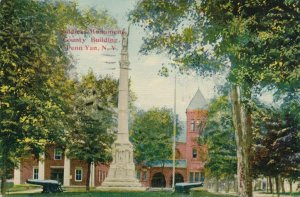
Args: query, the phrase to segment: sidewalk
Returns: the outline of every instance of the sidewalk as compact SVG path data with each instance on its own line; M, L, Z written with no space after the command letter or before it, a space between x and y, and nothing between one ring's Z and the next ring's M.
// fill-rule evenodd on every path
M259 192L253 192L253 196L256 197L277 197L277 194L267 194ZM284 195L281 194L280 197L291 197L291 195L286 195L288 194ZM300 197L299 195L292 195L292 197Z
M21 194L26 193L41 193L42 192L42 188L38 189L34 189L28 190L19 191L11 192L7 191L5 195L14 194L16 194L23 193ZM0 196L1 197L1 194Z
M277 194L268 194L260 192L254 191L253 193L253 197L277 197ZM209 191L212 193L219 194L226 194L234 196L237 196L237 194L233 192L226 193L224 192L217 193ZM287 194L283 195L281 193L280 197L300 197L300 195L293 195L291 196Z

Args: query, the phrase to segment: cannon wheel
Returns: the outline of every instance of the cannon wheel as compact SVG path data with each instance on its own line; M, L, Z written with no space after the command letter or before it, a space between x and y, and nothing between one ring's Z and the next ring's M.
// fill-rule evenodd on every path
M58 193L63 192L61 185L51 184L46 184L48 185L43 185L43 189L42 193Z

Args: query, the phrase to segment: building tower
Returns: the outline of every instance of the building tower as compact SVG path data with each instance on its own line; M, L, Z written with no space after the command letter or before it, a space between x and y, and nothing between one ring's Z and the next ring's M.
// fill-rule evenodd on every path
M186 153L187 157L188 181L191 182L198 182L204 180L204 162L200 158L206 151L205 147L200 147L197 142L198 137L202 134L206 122L208 111L208 104L204 97L199 89L198 89L196 93L189 104L186 110L187 120L187 129L186 138L187 142Z
M104 181L102 185L104 187L121 187L125 188L136 187L141 187L141 183L136 179L135 166L133 159L133 146L129 140L128 123L128 74L129 67L128 52L128 33L124 30L122 34L122 45L120 65L119 91L118 102L118 128L117 139L113 145L113 160L110 166L107 178Z

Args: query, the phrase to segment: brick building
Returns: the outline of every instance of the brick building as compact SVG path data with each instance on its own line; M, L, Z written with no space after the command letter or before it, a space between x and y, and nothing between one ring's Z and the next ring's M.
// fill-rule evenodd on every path
M182 130L177 138L176 147L176 159L175 182L197 182L204 181L204 164L203 159L206 154L206 147L198 145L198 138L203 131L205 124L207 116L208 110L208 104L202 94L199 88L196 93L190 102L186 110L186 121L182 122ZM150 164L149 166L139 167L136 168L138 177L144 186L159 187L163 186L166 187L172 187L172 161L170 160L166 162L166 163L163 169L159 163Z
M198 137L203 131L207 115L208 104L201 93L199 88L186 109L186 121L182 123L182 130L177 138L176 147L176 167L175 182L198 182L204 180L204 168L203 157L206 153L206 148L198 145L197 141ZM27 179L39 179L44 180L49 179L58 180L65 186L84 186L87 174L87 164L79 160L66 158L64 151L58 147L52 146L48 146L46 152L41 156L39 160L33 158L23 158L21 161L20 168L14 170L14 183L16 184L25 183ZM163 170L159 164L160 163L153 163L146 166L136 166L137 177L141 182L143 186L150 187L171 187L172 183L172 161L170 160L165 163ZM91 165L91 173L90 180L91 186L100 186L107 175L109 166L101 164Z
M39 161L33 157L23 158L21 161L20 168L14 170L14 184L21 184L25 183L27 179L33 179L48 180L48 179L60 181L64 186L81 186L85 185L86 181L87 171L87 164L79 160L67 158L61 148L53 146L48 146L45 154L41 155ZM109 166L101 164L96 165L91 165L91 175L90 180L91 186L97 186L101 185L107 174Z

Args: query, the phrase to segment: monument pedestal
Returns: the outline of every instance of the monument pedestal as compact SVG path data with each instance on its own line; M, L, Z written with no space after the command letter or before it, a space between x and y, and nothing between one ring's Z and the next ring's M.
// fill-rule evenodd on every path
M108 175L102 185L102 187L142 187L141 183L136 179L135 168L135 166L133 160L133 149L132 145L129 141L127 142L118 142L118 141L113 144L113 161L110 165L110 167Z

